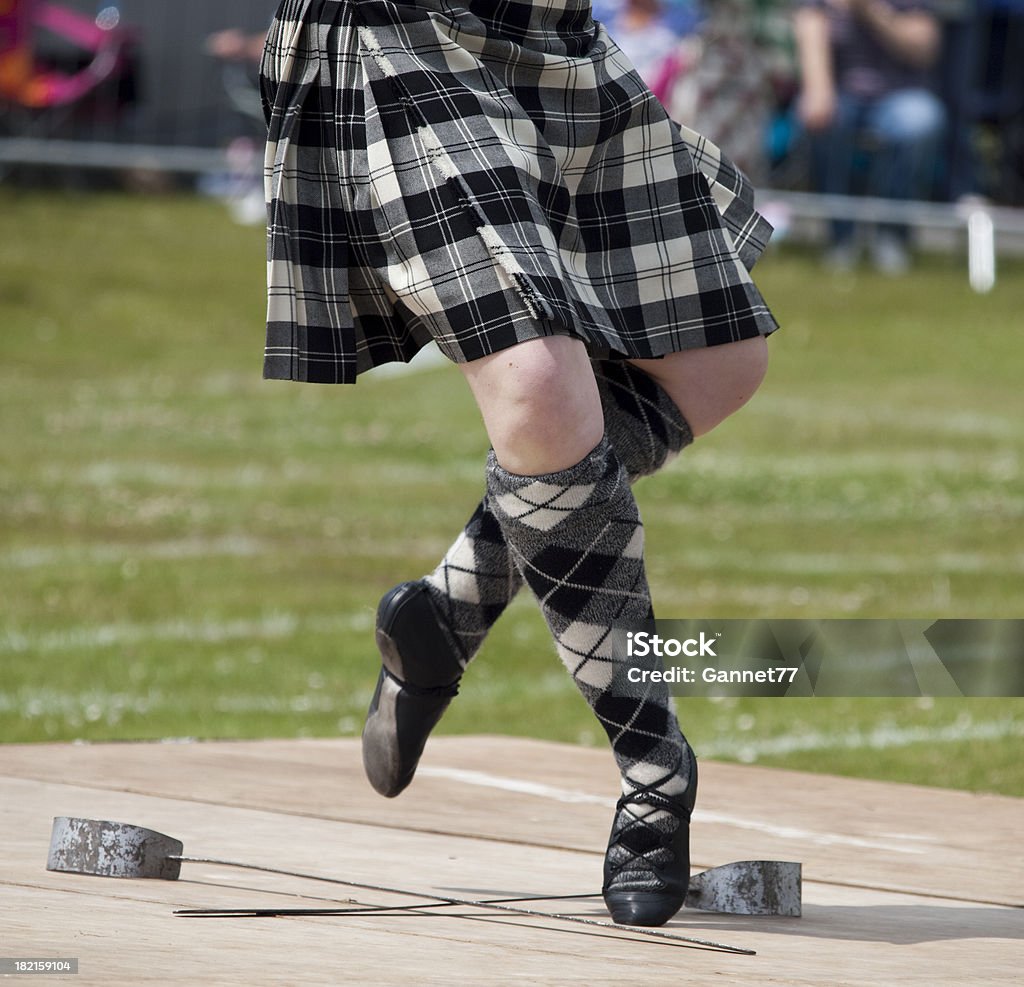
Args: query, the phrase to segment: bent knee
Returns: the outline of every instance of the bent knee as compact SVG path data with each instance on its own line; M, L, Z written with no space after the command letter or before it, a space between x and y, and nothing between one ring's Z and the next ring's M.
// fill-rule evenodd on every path
M567 337L551 337L520 344L463 368L482 413L489 437L501 464L512 471L527 474L553 472L575 464L597 445L603 435L604 425L600 399L589 360L581 343Z

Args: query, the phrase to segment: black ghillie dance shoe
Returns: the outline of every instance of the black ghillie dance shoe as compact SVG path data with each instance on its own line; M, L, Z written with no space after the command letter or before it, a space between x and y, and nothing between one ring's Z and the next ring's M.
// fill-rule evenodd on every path
M674 916L683 905L689 885L689 824L696 797L697 781L697 761L687 744L686 755L689 759L689 781L687 789L678 797L665 796L658 789L674 776L676 771L647 786L641 786L619 799L605 858L603 896L613 920L621 925L660 926Z
M386 797L396 797L411 782L428 737L457 692L463 666L424 585L418 581L399 584L386 594L378 606L376 639L382 658L382 668L362 733L362 753L365 772L374 790Z

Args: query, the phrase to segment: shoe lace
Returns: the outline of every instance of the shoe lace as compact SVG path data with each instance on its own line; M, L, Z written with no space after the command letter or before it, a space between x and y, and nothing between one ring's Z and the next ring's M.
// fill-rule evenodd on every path
M679 824L690 820L693 808L692 798L687 799L690 788L680 796L684 801L666 794L659 789L677 775L674 771L648 784L628 783L635 786L632 791L623 794L616 803L615 830L610 849L615 848L621 858L610 863L609 884L623 871L647 870L657 873L658 865L651 857L665 853L672 853L671 845ZM652 806L656 810L662 810L677 818L676 826L653 825L651 818L655 813L638 814L634 808L641 805ZM648 849L640 851L633 849L623 839L638 829L644 829L656 835L656 843L651 846L649 836L643 841L649 845Z

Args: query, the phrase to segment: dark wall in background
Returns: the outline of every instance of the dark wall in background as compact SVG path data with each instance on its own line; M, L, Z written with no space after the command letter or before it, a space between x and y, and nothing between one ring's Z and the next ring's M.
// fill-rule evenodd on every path
M235 26L254 33L263 30L269 24L278 3L269 0L121 0L113 5L120 9L122 23L137 28L140 40L137 102L121 116L113 133L105 126L103 136L110 134L118 139L136 142L193 146L220 146L236 134L260 134L259 122L247 119L234 108L225 88L224 70L204 50L204 40L211 32ZM90 0L57 0L65 6L92 15L112 4ZM80 128L76 127L76 136L83 136Z

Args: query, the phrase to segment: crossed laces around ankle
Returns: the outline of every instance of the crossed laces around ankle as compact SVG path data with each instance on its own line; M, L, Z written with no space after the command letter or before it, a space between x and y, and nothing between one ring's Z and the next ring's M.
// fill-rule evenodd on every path
M651 874L644 885L651 881L664 887L666 876L671 881L674 875L664 873L675 863L675 850L673 846L680 825L689 823L694 805L693 773L691 769L690 786L677 798L666 795L658 789L675 776L674 772L621 796L617 802L613 832L608 850L610 857L613 850L620 851L613 856L623 855L621 860L607 859L605 889L612 888L620 875L624 872ZM662 810L677 818L676 826L659 825L650 820L657 810ZM656 811L642 816L631 810L630 806L649 805ZM688 875L675 876L675 880L688 879ZM629 820L619 828L623 817Z

